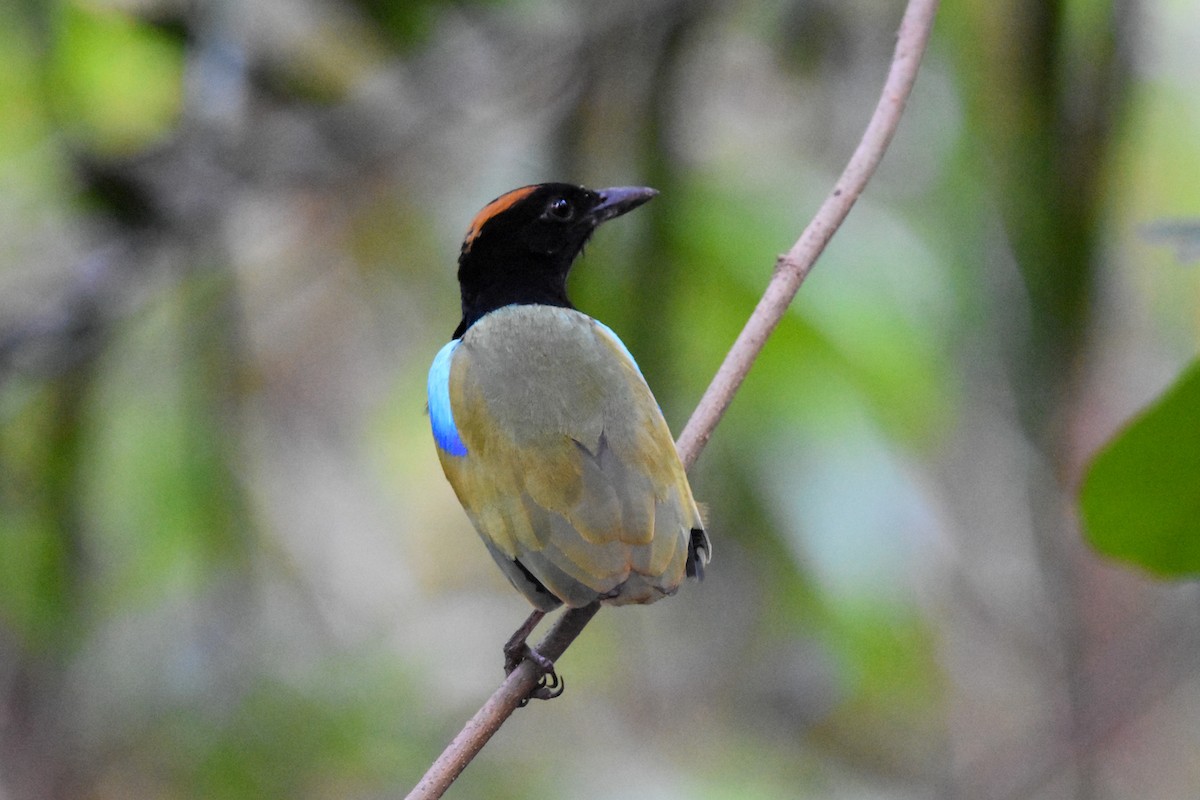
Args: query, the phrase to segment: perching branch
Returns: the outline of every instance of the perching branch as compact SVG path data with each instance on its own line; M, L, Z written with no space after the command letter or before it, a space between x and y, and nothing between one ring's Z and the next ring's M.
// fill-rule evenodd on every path
M676 443L684 467L691 469L772 331L778 325L800 286L873 175L897 127L931 33L939 0L909 0L899 30L897 44L883 92L860 142L839 179L795 245L777 261L775 271L759 303L730 350ZM438 799L536 685L540 677L531 661L525 660L512 672L478 712L467 723L408 796L408 800ZM600 608L596 603L584 608L565 611L536 649L551 660L557 660Z

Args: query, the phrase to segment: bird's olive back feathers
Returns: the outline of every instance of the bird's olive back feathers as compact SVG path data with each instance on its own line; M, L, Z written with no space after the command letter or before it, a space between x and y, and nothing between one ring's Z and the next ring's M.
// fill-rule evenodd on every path
M707 557L692 546L691 534L703 526L666 423L639 370L612 335L584 314L572 310L533 305L516 305L488 314L467 332L455 353L449 377L449 392L459 433L470 456L460 458L438 448L444 470L471 519L511 579L515 561L560 601L576 607L600 598L616 603L648 602L675 591L694 559ZM526 582L514 581L536 605L549 602Z

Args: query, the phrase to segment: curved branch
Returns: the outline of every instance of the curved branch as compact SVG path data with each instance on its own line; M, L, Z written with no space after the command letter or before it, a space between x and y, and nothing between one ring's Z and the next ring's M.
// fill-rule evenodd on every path
M733 345L680 436L677 446L685 468L691 468L726 410L764 344L779 322L816 261L861 194L878 165L896 129L915 80L930 34L939 0L910 0L902 20L891 67L881 96L859 144L837 182L810 223L789 251L778 259L774 274L756 308Z
M680 436L677 446L684 467L691 469L768 338L782 318L804 279L866 186L892 138L912 88L933 24L939 0L909 0L899 30L897 44L883 92L860 142L840 178L796 243L777 262L775 271L757 307L733 345ZM480 710L471 718L408 796L408 800L429 800L440 797L540 680L532 663L526 659L511 673ZM600 608L596 603L584 608L568 610L557 620L537 650L552 660L557 660Z

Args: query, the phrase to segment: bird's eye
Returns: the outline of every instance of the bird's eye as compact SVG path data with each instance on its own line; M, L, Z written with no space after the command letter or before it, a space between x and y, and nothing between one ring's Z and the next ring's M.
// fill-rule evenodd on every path
M574 207L566 198L557 198L550 203L547 208L544 217L558 221L568 221L572 219L574 215Z

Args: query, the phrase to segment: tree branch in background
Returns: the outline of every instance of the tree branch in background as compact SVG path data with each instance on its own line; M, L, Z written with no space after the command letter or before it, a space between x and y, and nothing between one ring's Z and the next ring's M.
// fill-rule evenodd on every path
M862 192L877 167L897 127L929 39L937 8L938 0L909 0L900 26L896 48L883 92L858 146L836 184L794 246L779 259L772 278L756 308L719 369L681 435L676 447L686 469L693 466L764 344L782 318L804 279ZM464 727L409 794L407 800L429 800L440 797L510 715L527 698L541 677L528 659L522 662ZM567 611L561 615L537 649L552 661L558 659L600 608L595 604Z
M677 446L685 467L690 469L726 410L764 344L777 325L818 258L861 194L878 165L895 131L916 78L918 68L929 38L938 4L936 0L910 0L901 23L892 65L879 101L860 142L839 179L808 226L790 250L779 258L774 275L752 315L739 335L680 436Z

